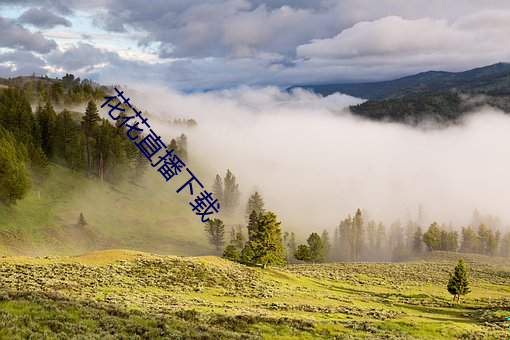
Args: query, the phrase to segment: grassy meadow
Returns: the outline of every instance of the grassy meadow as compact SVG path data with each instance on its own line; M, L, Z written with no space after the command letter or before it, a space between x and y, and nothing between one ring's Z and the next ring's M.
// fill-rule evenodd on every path
M402 263L349 263L293 265L263 269L244 266L216 257L177 257L122 250L108 250L72 257L1 257L0 262L0 339L50 339L54 338L99 339L117 338L134 339L165 338L169 339L192 338L286 339L339 338L435 339L450 338L477 339L504 339L510 336L506 319L510 314L510 263L505 259L463 254L469 269L472 292L462 299L460 304L454 303L446 288L447 278L461 255L446 253L434 253L425 261Z

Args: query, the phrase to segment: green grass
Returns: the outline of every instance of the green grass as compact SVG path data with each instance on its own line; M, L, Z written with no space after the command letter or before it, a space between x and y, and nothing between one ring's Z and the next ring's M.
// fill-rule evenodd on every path
M42 184L35 184L26 197L10 208L0 204L0 254L39 255L72 255L102 249L114 248L133 249L168 254L192 255L199 254L214 253L213 249L209 246L203 232L203 225L198 217L193 214L189 205L190 195L176 194L175 189L181 181L167 182L152 169L148 169L145 176L136 184L126 181L114 184L90 179L83 173L78 173L56 164L51 164L49 173ZM76 225L80 212L84 215L89 225L82 227Z
M212 256L187 258L149 254L135 251L109 250L72 257L5 257L0 259L0 337L23 338L33 333L45 338L76 336L87 338L115 337L136 338L263 338L267 339L364 338L402 338L425 339L461 338L474 339L502 339L510 335L506 318L510 316L510 298L505 287L510 286L510 266L508 261L477 256L465 255L469 270L472 293L462 299L460 304L454 303L446 289L447 273L456 265L456 255L444 253L434 260L405 263L351 263L296 265L263 269L247 267Z

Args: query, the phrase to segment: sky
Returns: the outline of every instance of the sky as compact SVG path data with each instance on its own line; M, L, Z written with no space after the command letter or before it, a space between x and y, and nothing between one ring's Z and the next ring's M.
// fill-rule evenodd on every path
M425 223L453 221L458 226L467 225L475 208L482 213L500 216L507 225L510 221L507 203L510 199L509 163L506 148L510 143L510 117L489 107L470 114L459 125L447 128L432 125L415 127L362 120L351 115L347 107L363 100L340 94L323 97L301 90L288 92L280 90L292 85L386 80L429 70L459 71L510 60L510 2L495 0L474 1L414 0L340 1L176 0L172 1L98 0L0 0L0 77L40 74L58 78L68 73L104 84L123 84L137 106L165 120L176 118L195 118L199 127L188 132L192 164L206 164L211 185L216 173L223 174L230 168L237 177L244 201L255 188L261 191L267 205L288 225L315 231L338 225L338 221L362 207L373 218L386 221L416 219L419 205L423 207ZM166 140L179 134L168 126L158 125L158 131Z
M277 86L281 88L288 85L385 80L429 70L459 71L510 60L510 2L503 0L418 1L414 0L339 0L291 1L227 0L205 1L195 0L149 1L131 0L0 0L0 77L11 77L34 74L60 78L67 72L105 84L127 84L150 81L183 91L210 90L250 86Z

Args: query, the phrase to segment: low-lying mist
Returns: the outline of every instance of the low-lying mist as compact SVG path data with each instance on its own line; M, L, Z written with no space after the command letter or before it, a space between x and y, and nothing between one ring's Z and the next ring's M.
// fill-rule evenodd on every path
M475 208L484 214L498 215L506 224L510 219L510 151L510 117L490 108L467 115L461 124L448 127L413 127L400 124L373 122L352 116L346 108L350 105L360 103L361 99L339 94L323 97L304 91L289 93L271 87L259 89L245 88L215 92L185 94L156 87L147 87L125 90L136 106L164 119L193 118L199 123L196 128L186 130L189 140L190 164L205 163L210 171L210 178L204 181L210 189L215 173L223 176L228 168L236 175L242 195L243 206L249 194L256 188L262 193L267 208L276 212L286 228L314 231L337 226L340 220L360 207L369 214L364 218L381 220L386 223L396 220L418 219L418 206L422 206L422 222L427 225L434 221L452 223L457 227L468 225ZM170 136L182 132L166 125L158 125L154 131Z

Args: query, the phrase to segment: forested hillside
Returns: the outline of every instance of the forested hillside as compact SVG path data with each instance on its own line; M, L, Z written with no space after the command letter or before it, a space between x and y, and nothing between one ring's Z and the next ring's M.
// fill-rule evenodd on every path
M430 71L389 81L367 83L347 84L311 85L296 86L308 89L323 95L327 95L338 92L362 98L368 99L365 103L349 107L352 113L372 120L380 120L406 123L414 125L426 120L446 124L458 122L465 113L477 110L484 107L491 107L510 113L510 63L498 63L493 65L456 73L448 72Z
M100 117L97 106L104 102L108 89L87 80L80 80L69 74L60 79L21 77L3 81L0 94L0 253L15 254L75 254L81 252L114 247L134 248L165 253L196 254L208 252L209 246L200 238L196 239L195 228L183 233L186 228L200 225L188 211L189 204L175 194L175 190L161 188L161 177L148 170L149 163L133 142L126 135L126 127L119 127ZM187 156L187 137L182 133L179 137L166 141L184 160ZM195 121L178 118L171 122L183 130L197 125ZM77 107L86 107L84 111L73 111Z

